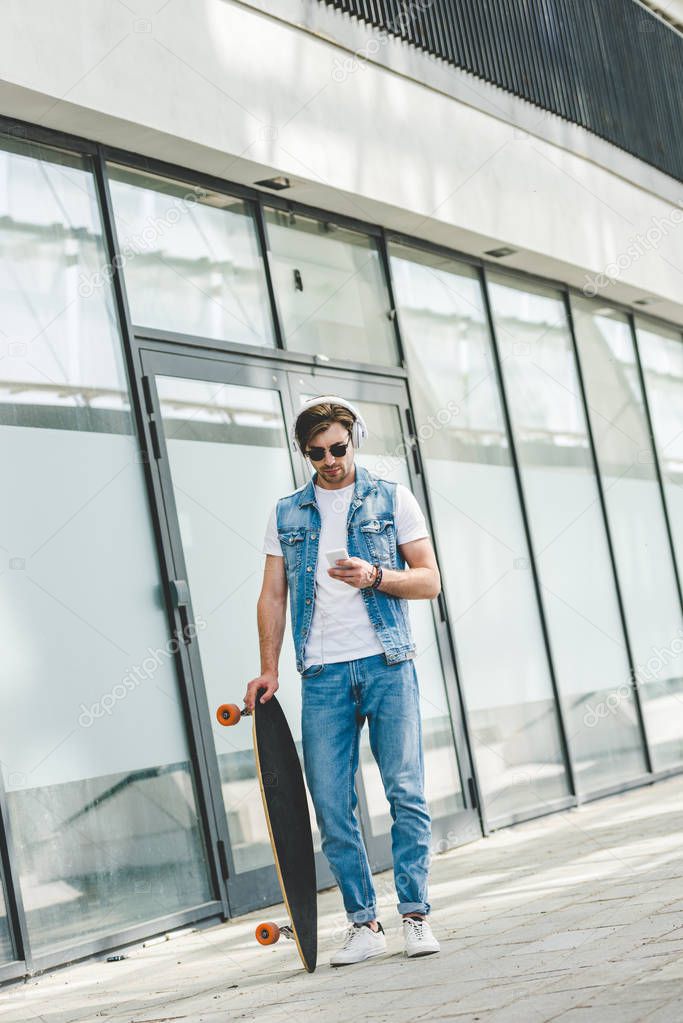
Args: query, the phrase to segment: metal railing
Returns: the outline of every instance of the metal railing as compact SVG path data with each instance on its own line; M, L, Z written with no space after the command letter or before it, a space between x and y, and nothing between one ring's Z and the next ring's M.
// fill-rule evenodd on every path
M385 31L426 52L583 127L679 180L683 179L683 36L635 0L320 0L327 5Z

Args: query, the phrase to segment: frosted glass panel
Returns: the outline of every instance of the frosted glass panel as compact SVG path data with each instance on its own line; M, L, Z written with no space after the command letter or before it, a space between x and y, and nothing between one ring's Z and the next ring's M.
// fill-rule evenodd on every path
M489 274L489 290L535 552L558 687L579 791L590 792L636 777L646 769L616 592L564 302L557 292Z
M267 347L274 344L265 277L251 208L239 199L113 165L109 167L112 200L132 319L137 325Z
M423 600L410 600L407 606L417 653L414 660L419 682L425 769L425 792L433 819L450 816L464 807L441 660L430 602ZM368 426L369 436L356 456L356 462L377 475L400 482L410 489L410 481L399 414L395 406L352 399ZM369 745L368 731L365 727L361 732L360 761L372 835L389 833L392 822L379 770ZM302 395L302 401L314 396Z
M295 489L278 392L208 381L160 376L156 377L194 614L206 625L197 634L209 707L213 710L226 701L240 704L248 681L260 672L256 606L262 582L264 556L261 552L268 517L277 499ZM248 720L233 729L222 726L211 716L235 867L239 873L274 863L255 770L251 726ZM300 684L288 620L280 661L280 686L277 697L285 712L301 757L300 728ZM248 501L239 495L244 482L248 480ZM320 845L311 804L316 850Z
M390 304L376 242L368 236L341 228L334 224L276 210L265 209L274 285L287 348L311 354L323 354L332 358L391 365L397 364L396 342L392 323L388 317Z
M93 182L85 164L77 159L18 144L0 153L0 282L4 332L13 339L0 368L0 466L4 495L0 508L4 569L0 574L0 644L3 650L0 686L0 747L19 876L33 952L53 950L199 904L211 897L184 724L138 447L134 437L112 301L106 282L93 285L93 275L106 264Z
M575 299L572 305L592 424L627 621L654 769L662 769L680 764L683 758L683 652L681 611L659 489L629 324L622 315L583 299Z
M406 352L418 434L421 439L441 567L480 782L490 823L503 823L513 815L542 807L567 793L556 712L501 409L479 283L473 271L452 261L397 245L391 247L392 270Z
M683 335L645 322L637 322L638 344L663 481L673 542L676 549L679 577L683 577Z

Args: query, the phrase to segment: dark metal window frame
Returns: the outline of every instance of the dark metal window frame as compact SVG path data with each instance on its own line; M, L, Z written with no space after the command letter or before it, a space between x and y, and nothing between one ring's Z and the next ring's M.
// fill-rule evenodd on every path
M630 780L583 794L577 793L573 780L575 774L570 750L566 741L566 726L556 684L548 631L542 599L538 586L533 544L528 525L528 516L521 477L516 455L515 441L511 431L507 399L499 363L498 342L489 307L487 269L518 284L527 282L556 290L567 310L567 324L571 334L575 363L581 383L582 407L590 441L592 466L601 496L602 484L593 444L590 421L575 337L575 329L571 308L571 295L585 298L581 290L560 280L495 264L442 245L412 238L404 233L388 231L386 235L387 242L394 242L476 268L480 275L480 285L485 303L489 336L497 369L497 382L515 474L515 480L534 576L534 585L552 684L557 701L562 752L569 769L572 796L556 807L536 813L514 815L501 826L535 818L565 807L564 802L573 807L683 773L683 766L657 771L652 770L652 756L643 720L639 692L635 696L639 720L639 731L644 740L643 747L648 772ZM623 303L596 298L595 302L622 312L629 321L637 362L641 366L634 318L677 332L683 345L683 328L662 318L637 312ZM657 450L647 403L647 393L643 387L643 398L647 411L650 437L667 527L669 546L680 595L679 577ZM635 671L618 582L618 574L609 524L606 518L603 499L603 516L613 578L615 582L632 677ZM484 834L488 833L485 823Z
M574 767L564 713L562 697L559 688L552 650L549 627L547 623L533 536L513 426L506 384L502 369L496 325L491 303L487 278L482 268L480 272L480 286L483 296L486 319L495 369L496 379L510 453L526 546L529 557L536 607L541 629L548 672L555 706L561 755L568 783L570 805L579 800Z
M137 358L140 342L160 343L181 349L189 344L198 354L214 351L235 357L249 357L257 364L262 360L276 360L283 369L299 366L304 371L321 365L318 357L286 350L270 271L263 208L269 206L332 222L376 239L394 323L399 365L387 366L330 359L323 364L329 372L401 378L411 394L391 276L389 243L395 241L411 248L434 253L476 269L486 306L491 346L500 378L499 354L488 303L486 272L489 268L518 282L530 281L555 288L563 295L573 339L570 297L582 292L563 281L512 269L431 242L236 183L1 115L0 136L89 156L97 190L107 254L113 266L112 283L136 434L143 454L144 476L162 582L168 580L171 550L154 510L159 496L145 441L145 397ZM245 199L253 209L274 327L275 347L252 346L133 326L122 271L113 262L118 246L106 166L108 161ZM31 956L25 914L18 881L13 871L12 836L5 796L0 785L0 857L5 875L8 914L17 960L0 966L0 982L31 975L112 949L194 921L227 918L228 905L218 844L221 836L209 795L215 783L215 770L207 756L195 694L180 687L184 703L191 759L196 781L197 807L206 841L207 861L217 899L211 902L51 953ZM600 299L601 303L626 313L630 324L679 596L681 589L661 471L640 360L635 320L672 329L683 339L681 326L615 301ZM574 789L572 757L563 739L563 753L573 794L551 806L512 816L505 824L533 819L564 808L633 789L683 772L682 766L651 773L580 797ZM470 806L478 806L484 836L491 831L479 793L476 764L455 651L454 635L445 601L443 605L455 665L464 735L473 771ZM535 573L536 569L528 529L527 514L517 461L513 458L516 486ZM181 623L167 591L168 627L172 631ZM501 391L510 451L514 450L505 398ZM542 604L539 600L539 615L547 646L547 629ZM424 464L419 437L414 438L416 457ZM617 572L607 531L614 578ZM191 677L188 663L179 677ZM553 677L553 686L561 717L561 707ZM585 418L589 421L582 387ZM650 749L644 746L650 764Z

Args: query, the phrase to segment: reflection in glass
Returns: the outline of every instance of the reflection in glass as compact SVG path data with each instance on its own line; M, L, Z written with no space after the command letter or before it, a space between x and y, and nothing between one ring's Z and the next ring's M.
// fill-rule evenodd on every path
M604 487L609 523L649 743L655 770L675 766L683 760L683 649L680 606L667 534L630 327L624 315L579 297L571 303L572 307L598 461Z
M210 895L184 723L165 614L160 598L157 562L137 442L134 435L112 300L107 283L94 277L106 262L93 181L84 160L17 142L0 150L0 279L5 347L0 373L0 464L5 498L0 506L0 532L5 549L5 571L0 574L2 677L0 684L0 746L19 877L33 952L51 951L200 904Z
M262 543L268 517L277 500L295 488L279 397L274 391L210 381L161 376L156 378L194 615L204 625L197 633L209 708L241 700L248 681L259 673L259 653L256 608L263 572ZM223 728L211 715L235 868L239 873L274 863L255 770L251 727ZM300 753L300 685L283 683L278 693ZM286 629L280 661L281 678L298 680L290 628ZM238 500L239 482L249 480L249 501ZM316 850L320 843L314 826Z
M106 261L96 212L94 191L82 162L76 157L5 140L0 151L0 296L3 318L0 340L0 424L11 426L32 426L55 430L132 434L127 388L113 308L106 281L97 277Z
M566 312L561 295L548 288L515 282L510 277L488 275L489 291L532 536L557 680L578 789L585 793L635 777L644 771L645 763L619 610Z
M7 913L7 908L6 897L4 889L4 881L0 875L0 963L4 963L9 962L15 959L15 954L13 949Z
M638 344L662 478L666 496L671 532L677 555L679 576L683 576L683 336L678 332L644 321L636 321Z
M274 285L287 348L296 351L342 359L386 365L397 365L397 353L393 325L388 316L390 305L376 241L368 236L342 228L331 222L314 220L300 215L267 208L265 212Z
M258 346L274 345L265 277L251 208L239 199L110 164L109 170L110 186L132 320L137 325Z
M451 260L396 245L391 247L392 266L416 416L416 428L426 460L427 481L435 524L444 589L448 599L460 673L487 816L495 826L568 794L555 706L503 419L479 282L473 270Z

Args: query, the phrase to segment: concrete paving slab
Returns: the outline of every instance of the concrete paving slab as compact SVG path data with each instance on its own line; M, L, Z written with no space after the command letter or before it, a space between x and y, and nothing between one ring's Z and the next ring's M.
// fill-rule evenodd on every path
M650 1015L646 1017L646 1023L679 1023L683 1018L683 997L679 997L661 1006Z
M596 1010L599 1009L601 1023L643 1023L650 1020L653 1012L663 1006L655 1001L646 1001L627 1005L597 1006L589 1004L575 1007L556 1017L554 1023L595 1023L596 1018ZM675 1023L672 1019L668 1023Z
M337 890L320 894L320 967L313 976L303 972L291 942L261 949L252 934L264 911L231 921L187 930L155 944L129 946L124 961L106 964L104 956L0 989L0 1023L176 1023L251 1023L335 1023L368 1016L375 1023L416 1023L429 1020L478 1023L680 1023L683 1019L683 858L683 776L500 831L434 858L432 869L433 926L442 940L442 954L416 961L404 958L389 873L377 878L389 947L386 957L338 970L329 968L329 956L341 938L345 920ZM284 907L273 907L266 916L284 920Z

